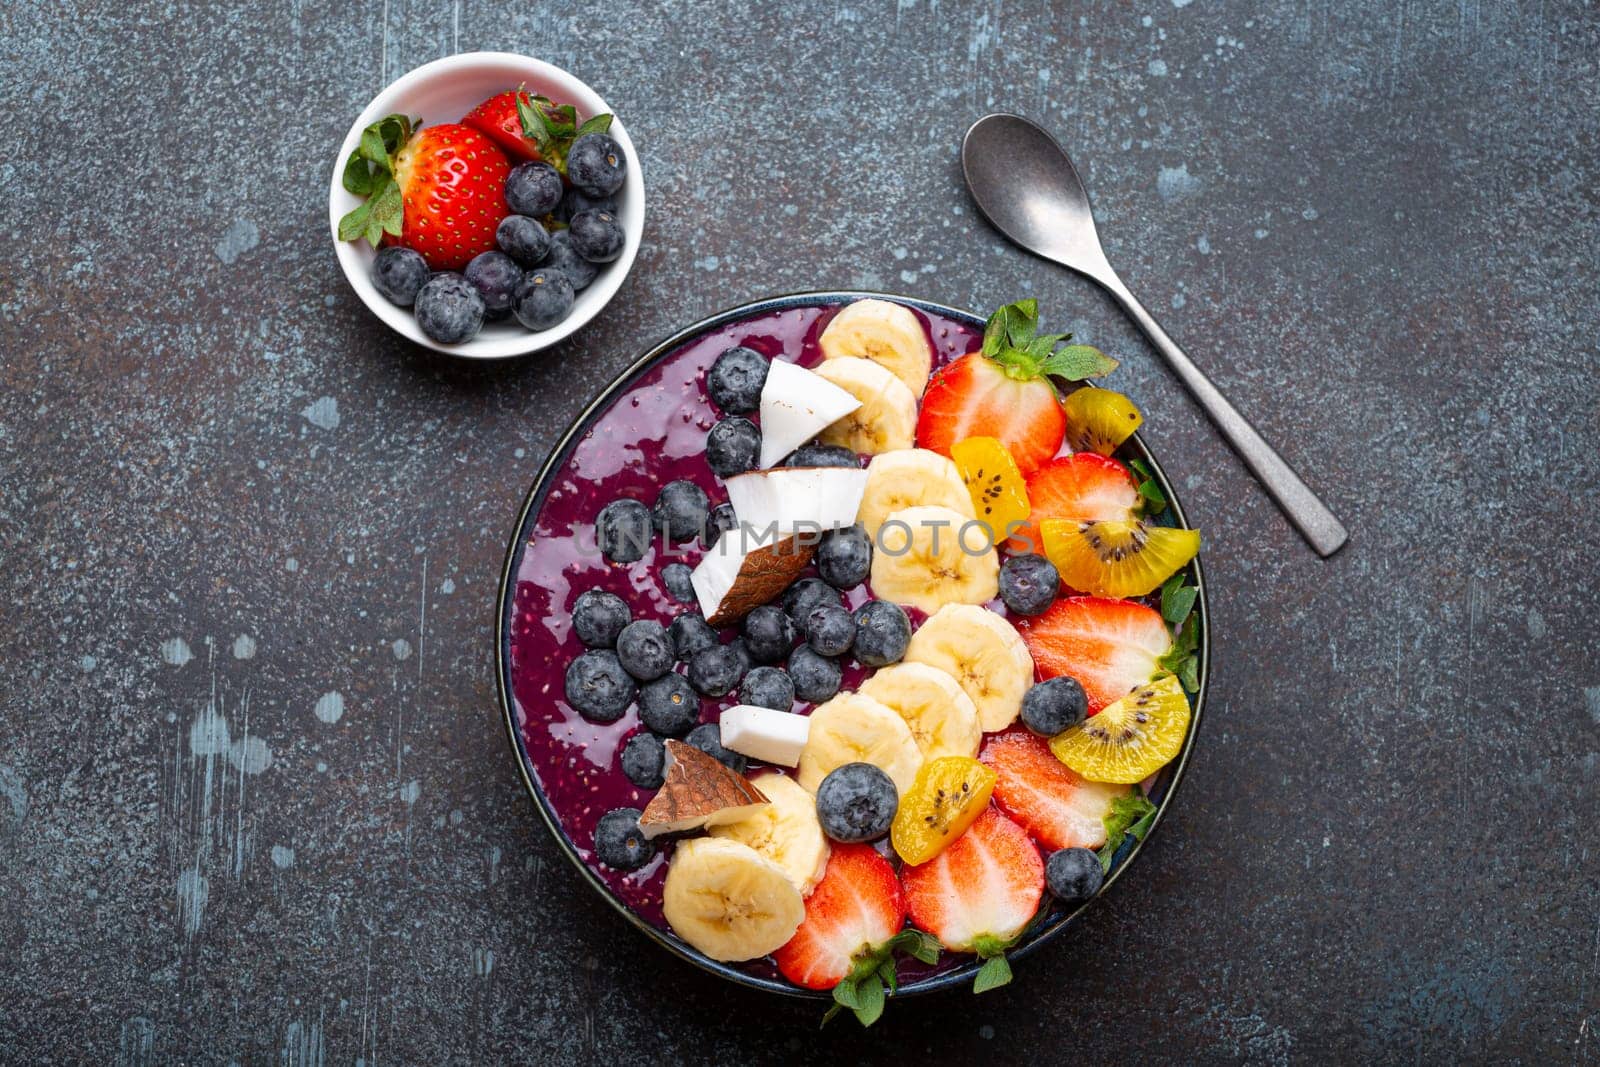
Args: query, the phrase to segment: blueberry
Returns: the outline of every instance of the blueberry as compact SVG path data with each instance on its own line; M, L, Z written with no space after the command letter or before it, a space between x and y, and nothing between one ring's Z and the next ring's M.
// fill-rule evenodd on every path
M721 697L735 688L743 676L747 668L742 649L729 644L719 644L694 654L688 661L688 680L697 692L710 697Z
M599 819L594 836L594 851L596 859L605 866L622 871L636 870L650 861L655 853L655 843L645 836L637 823L643 812L635 808L618 808L608 812Z
M870 570L872 555L872 542L860 524L824 533L817 548L815 558L819 575L824 581L838 589L850 589L865 581Z
M632 736L623 747L620 758L620 764L624 774L634 785L646 789L657 789L663 784L665 767L665 750L661 739L648 731Z
M567 702L589 721L600 723L612 723L621 717L635 697L636 685L633 679L623 668L616 654L609 650L592 650L582 654L569 665L565 673L565 693Z
M783 461L782 465L786 467L835 467L859 469L861 465L859 455L842 446L821 444L814 441L799 447Z
M523 276L523 271L512 258L502 252L488 251L474 257L464 269L464 278L477 289L485 304L486 317L492 320L505 317L510 312L514 297L514 291Z
M795 632L793 623L780 607L773 605L760 605L745 616L742 629L746 645L754 662L762 664L778 663L786 657L794 644Z
M746 758L723 747L720 740L720 725L713 723L706 723L694 728L685 739L687 743L711 756L730 769L741 775L748 769L748 762Z
M370 279L378 292L395 305L405 307L413 306L419 292L430 278L430 269L422 256L413 249L395 246L379 249L372 266Z
M588 210L603 210L615 214L615 204L613 196L591 197L576 188L569 188L563 196L560 203L553 211L553 217L559 222L567 222L575 215Z
M537 220L520 215L509 215L498 224L496 232L496 243L499 248L522 266L530 269L541 263L549 253L552 245L552 237Z
M790 586L783 596L783 608L793 621L803 622L815 608L824 604L841 604L841 597L839 592L818 578L809 577L801 579Z
M476 288L457 273L441 273L433 275L417 294L414 309L419 327L426 336L440 344L456 344L472 339L482 327L486 311L484 300Z
M911 636L910 622L904 610L897 605L884 601L872 600L862 605L855 613L857 630L854 647L855 658L864 665L875 667L886 666L903 659Z
M616 651L619 660L626 671L641 681L649 681L658 678L670 670L674 661L672 646L664 627L654 620L636 620L625 626L617 638Z
M507 176L504 185L504 197L507 205L514 213L537 218L552 213L562 201L564 184L560 173L550 164L542 162L524 162L513 168Z
M661 575L662 581L669 596L680 603L694 603L697 599L691 581L692 570L687 564L676 562L668 564L662 568Z
M757 666L748 673L741 684L739 692L739 703L788 712L795 700L795 686L788 674L780 668L772 666Z
M622 149L616 140L604 133L590 133L576 139L570 147L567 157L567 174L573 185L590 197L601 197L616 193L623 185L627 169L627 161Z
M749 672L754 664L754 660L743 637L738 637L728 643L726 647L730 650L734 657L738 666L738 674L741 679Z
M701 544L707 549L713 547L720 538L721 534L737 528L738 521L731 503L723 502L710 511L705 528L701 535Z
M788 661L788 671L793 681L798 699L811 704L821 703L833 697L839 690L842 680L842 667L836 660L820 655L808 645L802 645L793 652Z
M589 648L614 648L617 637L631 620L631 614L625 602L615 594L596 590L587 590L578 597L574 604L571 615L573 626L580 640Z
M836 657L845 654L851 647L855 639L857 627L853 614L842 605L823 603L806 616L804 627L806 641L811 648L822 656Z
M549 329L567 317L575 300L575 291L570 281L563 272L546 267L528 273L521 279L513 293L513 310L518 321L526 328L533 331Z
M999 591L1008 611L1016 615L1033 616L1041 614L1049 608L1058 593L1060 584L1058 570L1045 557L1035 554L1011 556L1002 564L999 574Z
M639 560L650 546L652 536L650 511L641 502L628 498L622 498L604 506L596 520L596 538L599 549L608 561L620 563L629 563Z
M1104 871L1096 853L1088 848L1076 847L1060 849L1050 854L1046 862L1046 882L1051 893L1063 902L1076 903L1092 898L1101 888L1104 878Z
M680 737L686 733L699 721L700 699L683 675L668 673L640 687L638 699L638 717L647 728L662 736Z
M829 838L842 843L866 842L880 838L889 831L898 807L899 796L895 784L886 772L871 763L857 762L840 765L825 776L816 792L816 814L822 829Z
M681 479L666 483L659 492L652 513L655 528L673 543L683 543L696 539L704 530L709 514L709 500L705 491L691 481Z
M744 414L758 410L770 362L763 356L747 347L737 346L724 351L715 361L706 375L706 390L712 401L724 412L730 414Z
M757 468L761 442L761 433L754 423L741 416L732 416L716 422L707 435L705 450L706 459L713 472L723 479Z
M1062 675L1034 685L1025 694L1021 709L1021 719L1029 730L1040 736L1051 737L1084 721L1088 710L1086 694L1078 681L1070 676Z
M585 260L574 251L567 230L562 230L550 235L548 252L542 265L547 269L555 270L565 275L575 291L580 291L592 283L598 271L597 266Z
M678 661L688 661L697 653L717 645L719 641L716 632L700 614L691 612L677 616L667 628Z
M617 259L622 252L625 242L625 235L622 225L611 212L600 210L590 210L577 213L570 219L568 232L573 250L590 263L608 263Z

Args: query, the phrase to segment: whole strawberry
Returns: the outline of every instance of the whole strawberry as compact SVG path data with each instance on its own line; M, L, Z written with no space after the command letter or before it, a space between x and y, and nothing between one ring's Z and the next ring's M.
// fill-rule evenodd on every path
M433 271L459 271L478 254L495 249L495 228L509 212L504 200L504 184L511 167L503 151L485 135L461 123L419 128L407 117L393 114L365 129L357 149L347 162L342 181L348 191L368 198L339 221L339 239L398 245L417 250Z

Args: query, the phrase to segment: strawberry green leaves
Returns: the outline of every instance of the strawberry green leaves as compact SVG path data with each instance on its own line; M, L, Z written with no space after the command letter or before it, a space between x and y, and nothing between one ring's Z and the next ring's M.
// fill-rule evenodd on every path
M382 119L363 130L356 149L347 160L342 177L342 185L348 192L368 199L340 219L338 230L339 239L345 241L364 239L375 247L386 233L397 236L401 233L403 222L403 201L394 174L394 157L410 138L422 120L396 114Z
M1197 618L1192 612L1198 596L1198 587L1187 585L1184 575L1178 574L1170 578L1160 590L1161 614L1173 632L1173 647L1158 660L1159 667L1174 674L1187 692L1194 693L1199 689L1198 637Z
M542 158L565 176L567 155L576 139L587 134L608 132L614 117L608 113L593 116L579 124L575 107L570 104L557 104L543 96L519 92L516 99L517 114L525 137L536 145Z
M1039 334L1037 301L1030 298L999 308L987 322L982 347L983 354L1004 367L1008 375L1019 380L1056 379L1079 381L1108 374L1118 366L1118 362L1092 346L1067 344L1071 334Z
M1138 491L1141 501L1139 510L1146 515L1157 515L1168 507L1167 499L1149 466L1142 459L1134 458L1128 461L1130 467L1139 475Z
M1011 968L1005 954L1020 938L1020 933L1017 938L1003 939L987 936L978 937L974 942L974 949L983 961L975 978L973 988L973 993L982 993L1009 984L1013 976Z
M929 965L937 962L940 950L937 940L923 931L907 928L880 946L864 950L856 959L852 971L833 988L834 1002L822 1019L823 1026L842 1010L850 1009L863 1027L870 1026L881 1016L887 995L897 989L894 953L901 952Z
M1104 872L1109 873L1112 860L1129 835L1139 842L1144 840L1159 810L1136 787L1132 792L1113 798L1110 810L1102 819L1107 835L1106 843L1096 852Z

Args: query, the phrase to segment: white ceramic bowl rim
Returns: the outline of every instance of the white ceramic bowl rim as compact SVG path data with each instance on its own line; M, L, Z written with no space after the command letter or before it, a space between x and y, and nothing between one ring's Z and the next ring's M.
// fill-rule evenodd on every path
M530 89L574 104L582 117L613 111L593 89L559 67L531 57L498 51L457 54L425 64L396 79L370 102L351 127L333 163L329 201L329 226L337 257L349 283L371 311L398 334L435 351L471 359L502 359L536 352L565 339L593 319L621 287L637 255L643 231L645 193L638 154L621 120L615 117L608 133L619 142L630 162L624 185L617 195L617 214L625 233L625 248L619 259L603 267L593 283L578 293L570 316L547 331L529 332L513 319L487 324L475 339L458 345L441 345L422 334L411 309L394 306L374 289L369 274L375 251L363 241L343 242L337 237L338 220L361 201L342 187L344 163L357 146L363 129L387 114L403 112L431 124L457 121L478 101L497 91L526 83ZM441 97L465 100L451 115L418 104L422 100Z

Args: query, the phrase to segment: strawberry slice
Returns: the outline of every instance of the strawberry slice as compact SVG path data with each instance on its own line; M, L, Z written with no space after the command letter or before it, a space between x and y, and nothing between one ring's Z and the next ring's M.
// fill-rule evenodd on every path
M1043 554L1045 547L1039 525L1046 519L1063 519L1077 522L1130 520L1141 499L1137 485L1127 468L1119 462L1091 452L1080 452L1053 459L1026 476L1025 482L1031 511L1029 524L1018 531L1008 544L1014 551L1027 551Z
M1013 620L1028 647L1041 678L1070 675L1084 687L1091 716L1153 677L1160 670L1159 659L1172 649L1171 635L1159 612L1138 602L1094 597L1071 597L1058 600L1042 615Z
M613 116L608 113L594 116L579 124L574 105L558 103L541 95L531 94L525 88L504 91L485 100L462 118L462 123L486 135L516 161L548 162L564 175L566 156L577 138L591 132L604 132L609 129Z
M473 128L453 123L415 129L411 119L393 114L366 128L359 146L347 162L342 179L345 189L367 199L339 221L340 240L366 239L370 244L396 244L417 250L434 271L458 271L480 253L494 249L497 225L510 212L504 201L504 184L511 167L505 155L489 138Z
M1069 335L1039 335L1036 301L1029 299L999 308L988 321L981 351L967 354L943 368L930 380L919 416L916 439L919 446L949 456L952 445L969 437L994 437L1004 445L1024 476L1058 453L1066 430L1066 419L1053 379L1075 380L1104 375L1118 363L1088 345L1060 345Z
M796 984L811 989L830 989L846 978L865 956L881 953L903 927L906 913L901 886L890 863L868 844L834 844L822 879L805 902L805 917L792 939L773 954L780 973Z
M1025 475L1056 454L1065 435L1066 419L1052 387L1044 379L1013 379L999 364L979 353L971 353L942 368L928 384L918 421L916 438L918 446L948 456L953 445L970 437L985 436L999 439Z
M1107 842L1106 816L1110 814L1115 798L1128 792L1127 787L1087 782L1056 759L1045 740L1025 730L1010 730L989 739L979 758L997 773L993 797L1003 811L1027 830L1048 851L1071 847L1099 848Z
M906 867L902 873L907 909L912 921L954 951L976 952L987 960L999 956L1018 938L1036 914L1045 884L1043 860L1024 829L991 807L959 837L928 863Z

